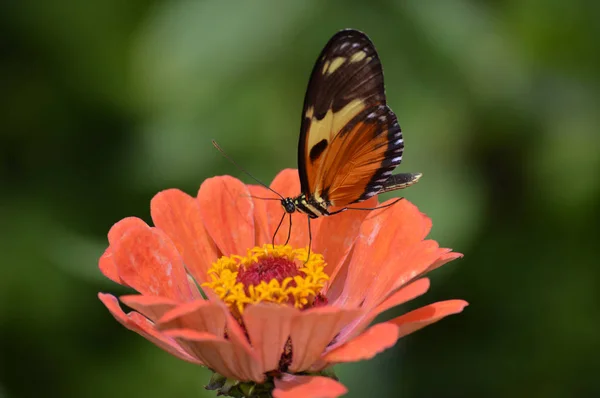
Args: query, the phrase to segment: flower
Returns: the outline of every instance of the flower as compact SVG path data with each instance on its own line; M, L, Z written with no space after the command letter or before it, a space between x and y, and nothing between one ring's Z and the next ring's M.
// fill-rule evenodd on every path
M349 211L311 221L312 243L308 252L309 230L305 215L292 214L292 228L289 243L285 245L289 224L286 216L273 243L273 235L283 213L279 201L251 198L270 196L264 187L244 184L235 178L224 176L208 179L201 186L196 199L176 189L160 192L151 201L152 228L136 217L125 218L114 225L108 233L109 246L99 260L100 271L113 281L136 290L140 294L120 296L120 301L134 310L126 314L113 295L100 293L99 298L118 321L170 353L186 361L209 367L215 374L208 387L220 389L221 393L248 396L264 390L279 398L308 397L338 397L347 391L328 371L334 364L367 359L392 346L400 338L452 314L461 312L467 303L459 299L434 303L385 322L368 327L378 314L415 298L429 290L429 280L422 275L462 255L440 247L434 240L425 240L432 222L407 200L400 200L386 208L369 211ZM297 170L281 171L270 187L285 197L300 193ZM376 198L371 198L360 207L377 207ZM203 298L198 285L208 298Z

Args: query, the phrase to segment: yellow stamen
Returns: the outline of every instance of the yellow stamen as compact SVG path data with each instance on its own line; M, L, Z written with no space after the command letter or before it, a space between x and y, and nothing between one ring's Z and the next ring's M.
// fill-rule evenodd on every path
M233 255L220 257L211 267L208 272L210 281L202 284L203 287L209 287L228 305L231 310L242 314L246 305L260 302L287 303L293 303L296 308L303 308L310 304L324 286L329 277L324 271L325 263L322 255L311 252L310 257L307 261L308 250L304 248L300 249L294 249L288 245L278 245L274 246L268 244L250 249L246 256ZM239 267L247 268L269 257L286 259L296 264L302 274L284 278L281 284L276 278L267 282L262 281L257 285L246 286L242 283L237 281Z

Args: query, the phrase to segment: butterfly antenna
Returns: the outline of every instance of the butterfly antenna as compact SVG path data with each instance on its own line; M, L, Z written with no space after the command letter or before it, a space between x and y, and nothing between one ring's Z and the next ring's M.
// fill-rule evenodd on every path
M272 198L260 197L249 195L248 197L255 199L266 200L273 200L280 201L280 199L276 198Z
M242 167L229 156L224 151L217 143L214 139L212 140L211 140L214 147L228 160L242 172L259 184L274 193L282 199L284 199L282 195L272 189L261 181L256 178L252 175L246 170Z

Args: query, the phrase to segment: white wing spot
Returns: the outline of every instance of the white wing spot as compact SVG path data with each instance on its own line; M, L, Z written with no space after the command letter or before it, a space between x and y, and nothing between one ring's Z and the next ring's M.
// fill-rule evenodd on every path
M393 158L392 157L392 161L393 163L397 162L400 162L402 158L402 156L397 157Z
M401 138L399 139L393 143L395 144L393 145L399 145L403 143L403 139Z
M352 55L349 60L351 64L352 63L361 61L366 58L366 53L363 51L359 51Z

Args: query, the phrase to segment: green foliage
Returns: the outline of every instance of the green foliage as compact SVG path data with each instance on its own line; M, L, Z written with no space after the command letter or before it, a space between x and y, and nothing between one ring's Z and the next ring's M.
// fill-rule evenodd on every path
M96 267L111 224L131 214L149 220L149 201L156 191L176 186L194 195L204 178L225 173L244 178L211 147L210 139L215 137L230 155L266 182L281 169L294 166L304 89L315 58L329 37L340 28L353 27L368 32L378 49L385 69L389 103L398 116L407 144L402 171L424 172L421 182L403 193L434 220L432 237L466 256L433 274L432 291L412 306L449 298L464 298L472 304L464 312L400 341L393 349L368 362L337 367L339 379L351 389L348 396L457 397L567 397L600 395L596 374L599 350L597 224L600 217L600 66L598 5L587 1L541 1L251 2L115 0L32 2L24 1L1 2L0 122L0 396L17 397L190 397L215 396L204 390L211 373L173 358L115 322L95 296L98 291L125 292L101 276Z

